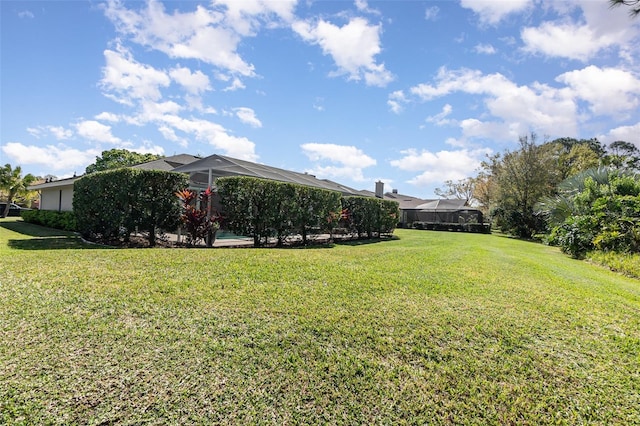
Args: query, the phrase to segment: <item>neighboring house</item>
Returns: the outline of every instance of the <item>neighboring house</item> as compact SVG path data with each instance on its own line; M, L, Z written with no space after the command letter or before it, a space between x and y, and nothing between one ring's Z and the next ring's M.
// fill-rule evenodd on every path
M74 182L83 176L74 177L65 179L46 181L45 182L29 186L27 190L37 190L40 194L40 210L69 211L73 211L73 194ZM169 171L184 164L198 160L201 158L185 154L172 156L133 166L133 168L137 168L151 170L165 170Z
M367 195L394 201L398 202L400 211L399 227L411 227L414 222L435 223L447 223L451 224L466 223L483 223L483 216L481 211L467 205L465 200L453 199L422 199L406 195L400 194L395 189L391 192L384 192L384 184L381 182L376 182L376 192L366 191L361 191Z
M412 217L412 221L428 223L443 223L454 224L458 223L462 224L469 223L483 223L483 215L481 211L470 206L468 206L465 200L455 199L440 199L436 200L431 200L423 204L417 206L408 216Z

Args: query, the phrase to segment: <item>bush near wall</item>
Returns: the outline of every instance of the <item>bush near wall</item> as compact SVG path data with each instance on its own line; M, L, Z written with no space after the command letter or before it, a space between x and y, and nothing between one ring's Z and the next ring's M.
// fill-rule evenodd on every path
M308 235L316 232L331 229L340 216L340 193L301 185L243 176L216 178L216 185L224 219L223 226L237 234L253 237L256 248L267 243L269 237L276 237L280 246L288 236L300 234L305 245Z
M353 197L342 197L342 206L347 217L346 220L349 229L357 234L359 238L365 237L372 238L376 235L379 236L392 233L397 225L399 216L399 204L394 201L370 197L351 196Z
M77 231L76 215L73 212L63 211L62 212L45 210L23 210L21 214L22 218L26 222L44 226L51 228L64 230L67 231Z
M188 186L188 178L184 174L164 171L124 168L89 174L77 180L74 184L74 193L73 206L77 221L77 229L84 237L97 240L129 242L130 234L137 229L148 233L149 246L155 246L157 231L174 231L180 224L180 206L174 193Z

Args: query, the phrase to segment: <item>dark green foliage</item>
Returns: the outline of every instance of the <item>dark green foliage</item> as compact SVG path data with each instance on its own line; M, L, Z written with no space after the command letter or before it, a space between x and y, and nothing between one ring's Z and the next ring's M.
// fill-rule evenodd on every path
M537 145L535 134L519 138L520 146L518 150L513 152L507 151L502 156L496 155L483 165L490 174L496 187L495 203L492 212L494 224L504 232L522 238L530 238L534 235L545 231L545 221L536 215L534 207L541 198L551 194L561 178L558 172L557 157L553 150L546 145Z
M127 149L110 149L102 152L100 157L96 157L96 162L90 165L85 169L85 173L88 174L96 172L116 169L144 163L162 158L164 156L149 153L143 154L126 150Z
M546 213L556 224L549 239L551 243L560 246L563 251L577 258L581 258L589 251L594 249L624 253L640 253L640 176L614 169L602 169L595 171L588 171L559 186L563 200L560 206L556 206L553 199L549 199L543 204ZM558 220L564 217L563 221Z
M352 197L342 198L342 206L340 193L306 186L249 177L236 176L232 177L217 178L216 182L224 217L224 226L236 234L252 236L256 247L265 244L269 237L277 237L279 244L283 244L287 237L300 234L303 244L307 243L309 235L327 232L332 234L342 215L341 225L347 228L347 232L357 233L359 237L379 235L392 233L399 217L398 203L365 197ZM341 213L344 208L345 214Z
M308 233L323 230L332 224L327 218L334 218L340 209L340 194L332 191L270 180L239 176L216 179L216 183L223 211L225 227L237 234L252 236L256 247L265 244L269 237L277 237L280 245L288 237L297 232L306 244Z
M399 215L399 211L398 202L370 197L343 197L342 202L343 209L346 211L346 221L348 229L357 234L359 238L365 237L372 238L375 234L380 235L393 233L398 221Z
M74 185L74 194L73 207L77 219L78 231L86 237L107 240L121 240L128 241L131 233L137 229L148 233L149 244L154 247L158 230L171 231L177 229L180 222L180 207L175 198L175 193L189 184L184 174L153 170L144 170L124 168L109 171L92 173L77 180Z
M75 231L77 227L75 214L72 212L61 212L45 210L25 210L21 212L22 219L26 222L44 226L51 228L59 229L69 231Z
M294 228L300 232L303 241L306 245L308 232L314 233L327 230L331 232L339 216L338 214L341 210L341 205L340 200L341 196L338 192L325 190L303 186L295 186L295 202L292 211L293 215L292 217Z

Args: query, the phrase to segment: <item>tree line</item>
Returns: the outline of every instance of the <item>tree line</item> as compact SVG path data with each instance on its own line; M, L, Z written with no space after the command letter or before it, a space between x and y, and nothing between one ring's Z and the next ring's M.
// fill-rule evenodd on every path
M637 252L640 244L640 151L634 144L624 141L616 141L607 146L595 139L561 138L539 144L536 133L519 137L518 148L487 157L476 176L456 181L446 181L444 187L435 190L438 195L448 198L460 198L477 205L492 221L494 227L508 234L522 238L546 237L548 241L560 245L563 250L578 258L591 249Z

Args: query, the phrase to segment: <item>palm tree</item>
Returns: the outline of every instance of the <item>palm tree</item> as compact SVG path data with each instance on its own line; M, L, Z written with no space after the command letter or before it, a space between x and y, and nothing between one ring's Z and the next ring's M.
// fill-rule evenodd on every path
M536 210L545 215L552 226L557 226L561 224L569 217L578 214L584 214L580 210L581 206L575 204L575 198L586 189L587 181L589 179L600 185L609 185L613 176L614 171L606 167L599 167L585 170L564 180L558 185L556 193L552 195L543 197L536 205Z
M0 189L1 189L7 192L7 204L1 217L5 218L8 216L10 205L16 196L21 195L27 192L27 187L33 183L36 179L33 175L29 174L22 176L22 171L20 165L13 169L10 164L6 164L4 167L0 168Z

